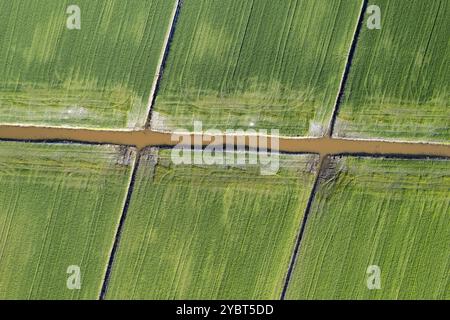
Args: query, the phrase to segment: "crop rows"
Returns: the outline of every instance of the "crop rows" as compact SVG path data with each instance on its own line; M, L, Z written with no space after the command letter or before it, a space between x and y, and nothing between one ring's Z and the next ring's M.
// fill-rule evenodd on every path
M100 1L80 0L76 1L81 13L81 25L79 30L68 30L66 10L72 2L68 1L40 0L0 0L0 71L0 122L9 124L107 128L134 128L143 127L147 117L149 94L163 48L163 43L175 1L167 0L137 1L124 1L120 0Z
M171 159L171 150L151 148L141 152L134 188L106 293L106 299L237 299L276 299L280 297L296 239L318 169L318 157L311 155L282 155L278 174L274 176L260 176L260 166L174 165ZM290 281L286 299L309 298L448 298L448 257L445 253L450 233L449 198L450 180L448 160L335 157L324 163ZM135 155L133 150L97 146L4 142L0 144L1 160L0 182L2 186L0 226L0 297L5 298L95 298L99 295L123 206ZM366 269L373 264L382 269L382 290L367 290ZM81 290L68 290L66 269L77 265L83 273Z
M280 154L280 169L273 175L263 175L261 165L225 165L173 164L171 149L151 148L140 150L124 146L59 143L32 143L0 141L0 298L57 299L170 299L280 299L391 299L432 298L449 299L450 183L449 159L401 159L347 155L328 157L309 154ZM36 0L0 1L0 68L0 124L126 129L143 128L149 119L154 131L193 130L193 121L202 121L203 129L278 129L281 135L319 137L332 133L334 138L418 140L449 143L449 31L445 20L450 8L448 1L393 0L365 1L287 0L282 4L267 0L185 0L173 20L175 0L77 1L82 13L82 29L70 31L66 26L68 1ZM367 29L367 13L355 36L362 5L379 5L382 15L382 29ZM368 281L368 269L380 271L380 286L373 289ZM70 280L73 269L82 272L79 287ZM355 51L349 56L350 44L355 43ZM173 37L167 32L175 21ZM155 101L149 118L150 101Z
M172 165L170 151L149 149L142 154L124 233L112 272L112 277L107 298L145 299L174 299L255 298L278 299L291 253L297 229L303 215L312 184L317 160L317 156L286 156L281 159L281 168L277 176L260 176L259 166L241 168L210 166Z
M356 138L375 138L417 141L429 141L448 142L450 137L450 41L450 28L448 28L447 18L450 13L450 2L445 0L422 1L418 0L404 1L378 0L373 2L381 7L383 17L381 30L371 30L363 28L352 64L343 102L340 108L335 131L337 136Z
M420 160L344 157L331 158L322 174L310 215L294 273L287 294L288 299L449 299L450 275L448 271L450 260L447 247L450 242L450 163L446 160ZM366 272L369 266L378 266L381 272L381 290L368 290L367 283L368 276Z
M152 129L170 131L180 128L193 130L192 121L202 121L204 129L279 129L281 135L306 136L322 136L326 131L350 44L360 9L360 1L306 1L288 0L283 5L269 0L247 1L234 0L222 1L197 0L185 2L179 19L161 86L152 115Z
M0 299L96 299L101 286L117 224L122 210L126 187L130 179L130 169L135 155L126 149L121 150L117 147L55 144L36 144L0 142L0 239ZM66 272L70 266L79 266L82 275L81 290L68 290L66 283L69 276Z

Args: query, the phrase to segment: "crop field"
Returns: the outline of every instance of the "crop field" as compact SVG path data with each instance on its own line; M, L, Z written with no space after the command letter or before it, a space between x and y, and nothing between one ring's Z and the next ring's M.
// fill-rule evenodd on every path
M90 146L54 144L40 144L0 142L0 299L97 299L99 294L120 215L122 211L127 186L130 179L130 164L135 154L109 146ZM66 272L70 266L79 266L81 274L81 290L69 290L67 284L70 275Z
M235 168L215 166L173 165L170 159L170 150L148 149L141 160L127 220L113 270L107 299L182 299L279 298L288 266L296 235L312 186L317 157L312 155L288 156L281 159L280 170L276 176L260 176L258 167Z
M146 121L149 95L163 48L164 39L168 29L175 0L135 0L129 1L115 0L103 1L77 0L76 3L80 10L80 29L69 29L67 23L71 16L65 12L74 1L36 0L0 0L0 94L0 123L5 124L62 126L104 128L131 128L142 127Z
M251 1L233 0L216 1L204 0L192 0L184 2L174 36L160 89L152 115L152 128L161 131L172 131L178 129L193 130L193 121L202 121L204 129L279 129L281 135L300 136L322 136L327 130L350 45L360 11L361 1L287 0L281 5L278 1L266 0Z
M380 7L382 16L381 30L373 30L363 27L352 64L343 102L340 108L335 132L337 136L355 138L376 138L418 141L427 141L448 142L450 137L450 29L447 24L450 13L450 2L446 0L425 1L421 0L380 0L372 2Z
M287 298L294 299L450 299L450 275L449 273L450 259L448 248L450 241L450 162L443 160L405 160L358 158L334 158L327 170L322 176L312 209L292 279L289 286ZM372 265L380 267L381 290L368 290L366 270Z
M238 300L380 299L450 299L450 10L449 0L0 0L0 300L236 300L226 311L244 315L252 312ZM177 316L206 315L206 306L191 308L181 301ZM153 311L169 311L163 302Z

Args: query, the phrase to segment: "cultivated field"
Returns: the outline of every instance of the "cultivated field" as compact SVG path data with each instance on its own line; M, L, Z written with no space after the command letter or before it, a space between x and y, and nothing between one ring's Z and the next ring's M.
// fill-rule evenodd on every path
M140 299L144 298L159 299L279 298L299 225L302 218L312 185L317 157L312 155L283 157L280 172L274 176L263 176L259 174L259 167L234 168L230 167L173 165L170 159L170 150L147 150L141 161L131 202L117 257L112 272L112 277L107 298Z
M130 177L130 163L135 155L111 146L100 146L18 143L0 142L0 299L94 299L98 298L105 271L124 201L125 193ZM81 290L69 290L66 285L70 275L66 273L69 266L79 266L81 273Z
M450 0L39 0L0 0L0 299L372 299L450 299L450 27ZM191 163L183 156L172 158L176 130L198 131L234 129L239 141L253 130L280 136L279 168L260 151L248 156L258 164L210 164L221 156L218 131L209 136L194 135L194 150L215 139L216 153L208 159L189 149ZM381 30L368 30L369 13L364 11L366 3L381 7ZM234 163L243 152L224 153ZM274 150L278 141L270 139Z
M425 1L421 0L381 0L372 2L380 6L382 17L382 30L369 30L364 24L353 61L343 103L340 109L335 135L343 137L396 139L417 141L419 140L448 142L450 137L450 29L448 23L450 12L450 2L446 0Z
M449 272L450 258L448 248L450 241L450 162L443 160L404 160L357 158L336 158L331 162L327 171L321 178L320 183L308 222L287 296L290 299L388 299L450 299L450 276ZM380 266L381 274L381 290L369 290L365 283L369 276L366 272L370 265Z
M152 129L167 131L182 128L192 130L193 120L201 120L205 129L215 128L220 129L279 129L281 135L302 136L322 136L327 129L349 48L360 10L361 1L288 0L281 3L270 0L247 1L235 0L213 1L208 0L184 1L174 36L161 87L152 116Z
M147 116L148 99L168 28L175 0L124 1L120 0L99 1L83 0L72 1L38 0L0 0L0 94L0 123L15 124L106 128L131 128L144 126ZM81 29L68 30L66 22L70 15L65 12L72 3L80 7Z

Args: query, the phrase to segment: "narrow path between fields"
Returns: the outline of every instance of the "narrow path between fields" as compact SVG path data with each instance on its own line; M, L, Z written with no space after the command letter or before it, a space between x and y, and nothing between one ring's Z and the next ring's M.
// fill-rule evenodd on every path
M356 24L355 29L348 53L347 57L347 61L342 75L341 80L335 102L332 115L328 127L328 136L332 136L334 132L336 121L344 94L353 59L356 49L360 33L363 25L364 19L364 15L367 9L368 5L368 0L362 0L359 16Z
M172 42L175 30L176 25L178 20L181 8L184 0L176 0L172 13L169 27L166 34L163 44L163 49L160 56L156 73L153 81L152 86L149 97L146 116L147 116L145 128L150 128L151 122L152 110L154 106L157 97L168 56Z
M111 277L112 271L116 257L125 223L131 199L134 189L135 182L140 159L140 153L138 152L134 161L132 165L132 170L126 193L125 199L121 214L120 219L118 223L112 247L110 253L108 263L106 267L101 289L100 288L99 300L105 300L107 292Z
M321 173L327 166L328 157L321 157L320 163L319 163L313 186L310 193L303 217L302 217L301 221L297 235L286 275L284 280L280 299L285 301L287 292L297 260L301 244L304 234L309 215L311 211L311 207L314 201L320 181Z

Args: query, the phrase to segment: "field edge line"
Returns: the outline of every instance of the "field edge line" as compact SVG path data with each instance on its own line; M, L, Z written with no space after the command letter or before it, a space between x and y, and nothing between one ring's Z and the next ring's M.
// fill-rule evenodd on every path
M330 121L328 125L327 132L327 137L332 137L334 132L336 121L346 86L352 63L355 54L359 36L361 31L364 19L364 15L367 9L368 5L368 0L362 0L359 17L358 18L353 36L349 49L346 62L341 79L338 90Z
M121 237L125 223L134 188L141 155L141 151L136 151L136 155L133 163L129 181L126 192L126 194L121 214L114 237L114 240L110 252L109 257L101 287L99 295L99 300L104 300L106 296L114 262L115 262L115 257L120 243Z
M304 236L308 219L311 212L312 205L315 199L316 194L319 186L320 180L323 170L325 170L327 166L327 162L329 161L329 155L323 155L321 157L314 182L310 192L306 208L305 209L300 223L299 230L296 237L293 250L286 275L283 282L283 286L280 298L280 300L285 300L290 281L292 276L301 246L302 241Z
M156 100L162 79L167 60L175 31L176 24L177 24L182 5L184 0L175 0L175 2L167 32L164 41L160 58L158 62L158 66L153 81L152 86L149 97L144 128L145 129L150 129L151 125L151 121L152 113Z

